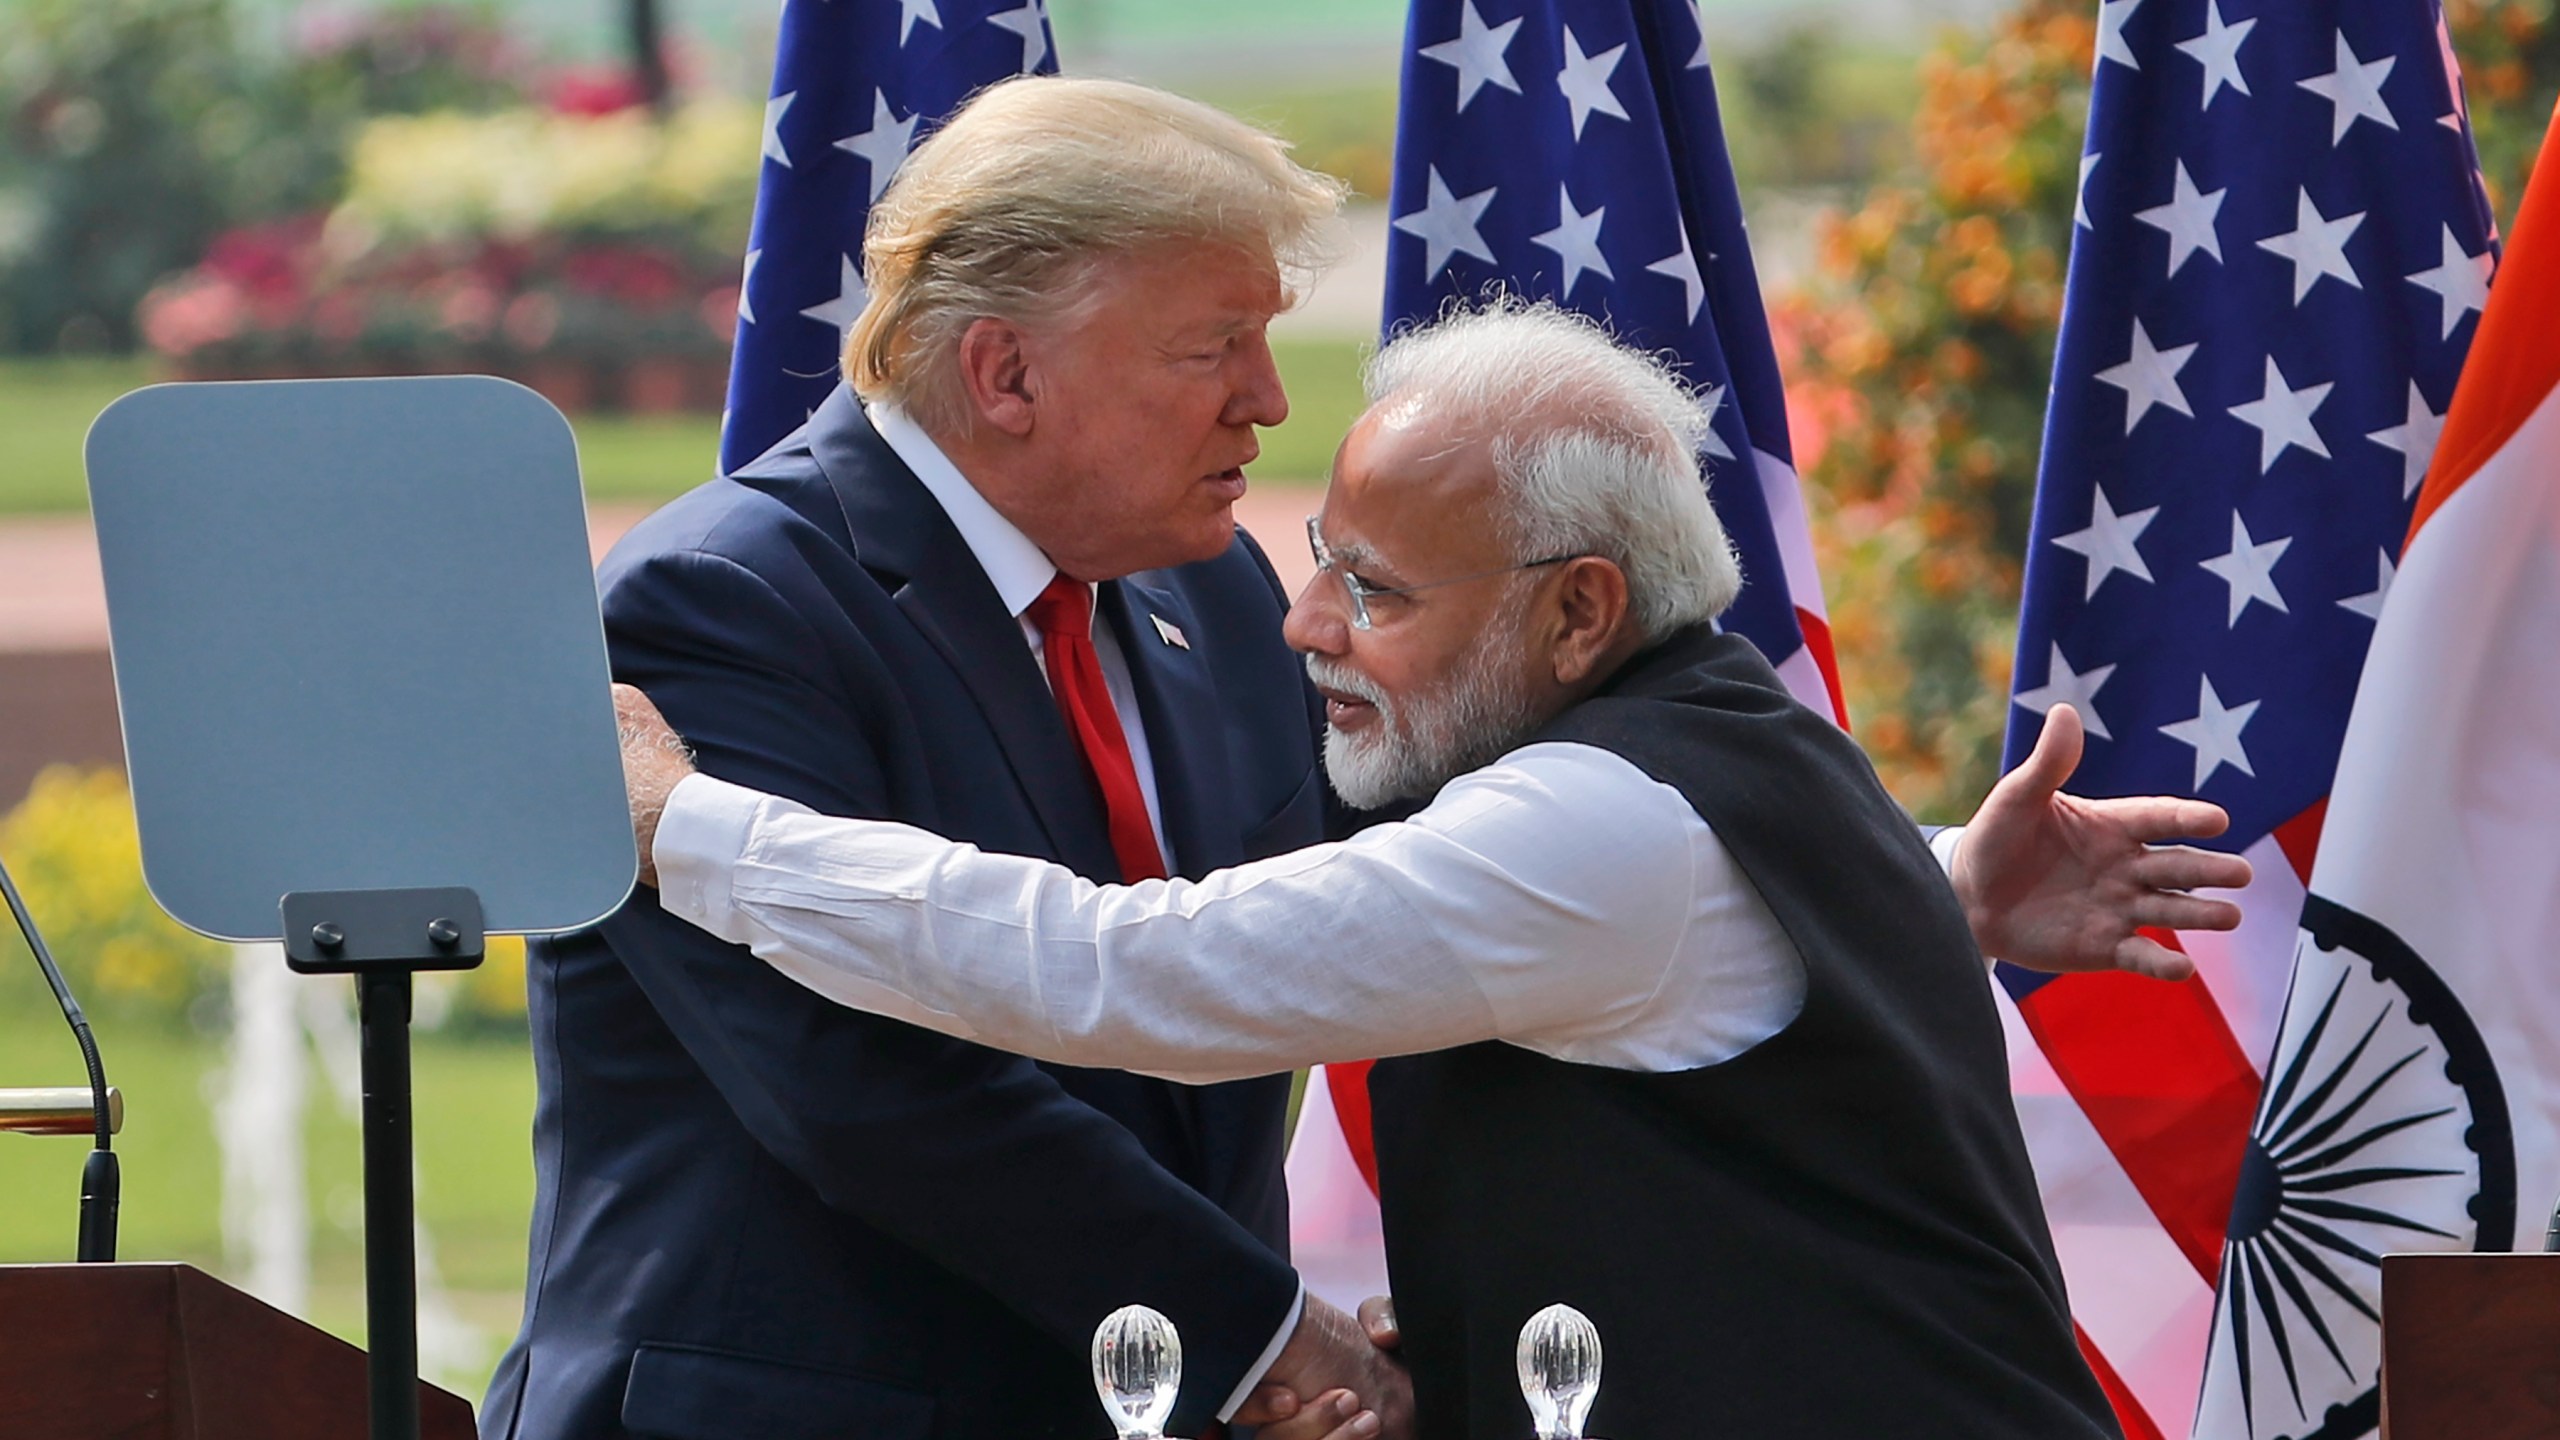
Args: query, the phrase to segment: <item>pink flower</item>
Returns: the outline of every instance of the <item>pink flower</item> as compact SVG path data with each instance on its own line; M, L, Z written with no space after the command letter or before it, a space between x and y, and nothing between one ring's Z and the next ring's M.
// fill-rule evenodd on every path
M139 320L147 342L160 354L181 359L202 348L237 337L248 310L238 289L223 280L183 276L151 291L140 307Z
M560 324L560 306L554 298L541 292L530 292L516 297L506 308L501 327L507 339L521 350L540 351L552 340Z

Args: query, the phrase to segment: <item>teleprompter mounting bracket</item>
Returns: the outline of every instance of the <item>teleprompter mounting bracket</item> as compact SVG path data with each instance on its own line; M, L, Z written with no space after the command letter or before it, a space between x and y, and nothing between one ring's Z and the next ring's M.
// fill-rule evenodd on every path
M467 887L291 892L281 900L281 934L289 968L297 972L361 974L373 970L464 970L480 965L486 948L483 912L477 892Z

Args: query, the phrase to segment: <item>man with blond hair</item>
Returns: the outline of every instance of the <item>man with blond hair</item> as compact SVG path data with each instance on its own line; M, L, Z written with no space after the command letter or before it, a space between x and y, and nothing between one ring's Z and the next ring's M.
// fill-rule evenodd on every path
M1350 839L1191 878L1108 886L1036 858L987 852L912 826L831 816L690 770L638 695L623 693L635 827L667 907L843 1004L1059 1064L1114 1063L1211 1085L1313 1063L1383 1055L1371 1080L1389 1272L1419 1431L1428 1440L1524 1435L1513 1340L1532 1313L1563 1299L1596 1320L1609 1360L1587 1432L1623 1440L1756 1436L2114 1440L2110 1407L2080 1354L2006 1080L2000 1023L1958 893L1846 735L1797 703L1750 643L1714 628L1741 583L1695 462L1708 411L1663 365L1552 306L1499 305L1395 340L1372 366L1371 407L1344 443L1310 540L1319 566L1286 625L1329 709L1326 772L1353 804L1428 803ZM2246 881L2235 856L2145 850L2135 919L2171 927L2228 926L2234 907L2183 892ZM1394 1419L1336 1392L1269 1395L1270 1440L1364 1440ZM2069 710L1985 808L2038 811L2077 755ZM2125 801L2117 817L2149 835L2220 828L2212 805Z
M1129 84L1044 78L994 86L912 154L874 210L863 253L872 299L847 341L846 387L768 455L676 501L633 530L599 572L614 672L656 694L712 772L832 813L895 817L1108 882L1207 871L1322 840L1328 802L1316 766L1321 720L1278 630L1286 597L1231 513L1263 427L1287 414L1264 328L1310 265L1341 188L1290 163L1280 142L1213 109ZM1232 1412L1256 1379L1351 1386L1391 1406L1400 1381L1341 1312L1307 1298L1285 1259L1284 1077L1194 1089L1107 1069L1045 1066L832 1006L640 896L592 931L531 947L529 980L538 1075L537 1192L525 1320L483 1407L484 1435L549 1440L612 1436L1086 1438L1101 1423L1083 1351L1100 1317L1135 1300L1173 1316L1186 1346L1176 1433L1196 1434Z

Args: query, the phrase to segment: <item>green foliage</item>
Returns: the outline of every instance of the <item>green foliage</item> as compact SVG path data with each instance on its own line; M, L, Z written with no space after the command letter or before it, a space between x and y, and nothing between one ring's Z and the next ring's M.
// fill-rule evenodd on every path
M2554 25L2554 0L2447 0L2445 12L2455 51L2462 65L2475 138L2494 209L2503 218L2512 216L2560 99L2560 26Z
M1868 184L1907 161L1910 151L1910 116L1919 95L1912 55L1903 49L1844 42L1831 20L1810 18L1793 21L1753 45L1739 47L1719 59L1719 102L1737 180L1746 192L1767 188L1852 188Z
M1919 814L1963 814L1994 779L2008 707L2006 685L2061 295L2094 33L2084 6L2059 0L2029 0L1981 34L1952 37L1922 65L1914 168L1825 230L1817 278L1779 308L1797 343L1793 403L1824 421L1825 442L1809 469L1818 538L1852 720L1895 794Z
M323 207L339 193L349 138L370 114L485 106L519 96L519 75L484 7L412 6L304 37L306 42L280 57L254 53L238 43L230 0L8 0L0 14L0 255L0 352L125 350L135 344L134 304L163 276L192 264L225 227Z
M132 304L162 274L190 263L233 212L229 183L254 136L223 0L13 0L0 46L0 124L9 140L0 150L0 350L130 348Z
M47 359L0 359L0 515L83 511L87 505L81 447L89 424L111 400L152 380L148 366L130 358L66 357Z
M1323 483L1330 471L1334 451L1364 406L1358 372L1369 346L1355 341L1292 337L1274 340L1272 348L1291 407L1289 420L1260 436L1264 453L1251 472L1257 483Z
M1349 182L1357 196L1382 202L1388 195L1392 165L1397 99L1393 84L1383 82L1273 88L1245 84L1196 88L1186 92L1247 119L1290 141L1299 163Z

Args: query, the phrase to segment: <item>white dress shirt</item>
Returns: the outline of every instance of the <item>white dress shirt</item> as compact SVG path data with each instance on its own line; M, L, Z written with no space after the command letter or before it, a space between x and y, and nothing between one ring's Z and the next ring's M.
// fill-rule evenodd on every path
M664 906L840 1003L1052 1062L1118 1068L1199 1083L1498 1039L1571 1062L1638 1071L1679 1071L1729 1060L1780 1031L1801 1010L1806 984L1800 956L1725 848L1685 798L1610 751L1573 743L1538 743L1451 782L1412 820L1191 880L1100 887L1051 862L983 852L898 823L839 819L702 776L676 786L654 842Z
M1045 642L1026 612L1059 571L1047 555L984 498L913 419L894 406L877 403L866 407L875 431L930 492L951 521L1022 632L1046 684ZM1091 634L1108 694L1128 744L1149 819L1168 873L1173 869L1171 845L1164 832L1156 777L1128 665L1111 626L1100 622L1098 606L1092 612Z

